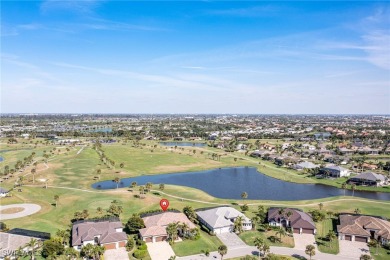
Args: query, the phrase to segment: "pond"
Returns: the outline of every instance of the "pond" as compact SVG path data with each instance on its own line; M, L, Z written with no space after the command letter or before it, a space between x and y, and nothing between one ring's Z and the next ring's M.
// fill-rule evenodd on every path
M3 162L4 160L4 158L0 156L0 162Z
M172 147L176 146L193 147L203 147L207 145L206 143L202 143L188 142L160 142L159 144L164 146L168 146Z
M148 181L156 185L161 183L192 187L203 191L217 198L230 199L240 199L243 191L248 192L248 199L269 200L305 200L344 195L344 190L332 186L317 184L301 184L289 182L273 178L258 172L256 168L250 167L236 167L234 168L222 168L204 171L153 175L145 175L132 178L123 178L119 184L119 188L130 186L131 182L135 181L139 185L145 185ZM390 193L378 192L355 191L353 196L379 200L390 200ZM118 186L113 180L96 182L92 187L96 189L113 189ZM352 195L352 191L346 190L346 195ZM155 185L155 189L159 188Z

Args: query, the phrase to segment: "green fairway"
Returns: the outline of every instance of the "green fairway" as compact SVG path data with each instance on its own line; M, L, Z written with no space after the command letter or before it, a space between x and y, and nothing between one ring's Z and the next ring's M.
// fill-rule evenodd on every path
M336 213L347 212L352 213L358 207L363 214L379 215L390 218L390 202L369 200L353 197L334 197L315 200L293 201L273 201L218 199L198 189L166 184L163 191L158 190L158 183L154 184L152 192L146 194L144 199L134 198L139 193L136 187L132 193L128 188L100 191L91 189L90 185L97 181L97 176L102 180L111 180L117 177L121 178L146 174L155 174L182 171L191 171L233 166L241 166L245 165L258 167L263 173L267 168L275 174L280 174L280 169L272 165L262 166L255 161L244 159L244 154L234 153L230 154L222 153L220 160L213 160L209 158L209 153L221 153L215 149L207 147L203 148L191 148L169 150L169 148L159 146L155 147L155 143L148 141L146 146L136 148L128 144L103 145L103 149L109 158L115 160L116 164L115 168L109 168L101 162L97 153L91 145L86 147L80 152L81 147L62 148L49 158L47 165L40 163L33 183L29 168L5 181L1 187L11 187L17 178L22 175L26 175L25 185L22 192L12 191L12 197L0 199L2 205L18 203L38 203L42 208L40 212L24 218L4 221L10 228L16 227L48 232L54 234L57 229L64 229L68 228L76 211L88 210L89 218L98 217L97 208L107 209L113 200L119 201L124 208L120 218L124 224L133 213L138 213L150 210L159 209L159 201L163 198L170 199L170 208L181 210L186 206L191 206L196 209L221 205L230 205L240 211L239 204L248 203L249 209L245 214L252 218L258 205L290 207L299 208L307 212L313 209L318 209L318 204L322 203L325 211L331 211ZM203 233L201 239L197 241L184 241L174 246L178 255L198 253L203 249L215 250L219 243L218 239ZM36 150L36 156L41 158L44 150L50 151L53 146L40 144L37 148L32 148L24 143L25 149L4 152L4 157L10 161L27 156ZM267 234L254 231L242 233L242 239L252 245L255 236L262 236L266 239L271 233ZM40 179L48 179L49 186L46 190ZM311 182L312 180L296 174L296 178ZM59 195L58 207L55 207L54 195ZM293 241L291 237L291 241L284 241L286 246L293 246ZM7 148L22 148L22 144L18 144ZM286 180L292 181L291 176L287 175ZM97 174L97 169L101 169L101 175ZM233 160L242 156L242 160ZM123 162L124 168L118 167Z

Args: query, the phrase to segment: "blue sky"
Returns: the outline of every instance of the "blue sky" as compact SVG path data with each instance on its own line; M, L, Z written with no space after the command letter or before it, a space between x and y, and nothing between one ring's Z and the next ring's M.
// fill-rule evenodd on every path
M155 1L1 1L1 113L257 113L275 113L386 114L390 114L390 2L343 1L327 2L311 1L255 2L187 1L175 2Z

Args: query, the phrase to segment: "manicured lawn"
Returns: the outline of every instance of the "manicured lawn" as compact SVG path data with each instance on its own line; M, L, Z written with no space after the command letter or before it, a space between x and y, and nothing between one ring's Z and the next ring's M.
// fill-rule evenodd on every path
M372 257L373 256L375 260L386 260L390 259L390 250L387 250L381 247L377 249L375 248L370 247L370 252ZM378 254L375 253L378 252Z
M315 223L317 228L317 232L316 236L315 236L319 251L324 252L322 253L338 254L339 252L339 245L337 237L331 242L326 239L326 236L330 230L334 230L337 235L335 228L335 223L336 219L326 219L323 221Z
M222 244L220 240L215 236L211 236L206 233L202 231L201 230L201 234L200 239L196 240L183 240L185 241L175 243L172 247L174 251L177 256L184 256L203 253L202 252L202 250L217 251L218 247Z
M282 243L270 241L269 237L274 236L276 236L276 231L271 230L271 231L262 232L258 231L247 231L240 234L239 236L245 243L249 245L254 246L254 240L258 237L262 238L271 246L275 246L288 247L293 248L294 246L294 240L292 236L288 236L288 235L284 237L282 235Z

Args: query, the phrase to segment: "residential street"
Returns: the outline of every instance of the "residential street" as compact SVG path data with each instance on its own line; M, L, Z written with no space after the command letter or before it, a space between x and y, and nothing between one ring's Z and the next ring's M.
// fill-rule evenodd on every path
M228 250L228 254L223 257L226 259L243 256L248 255L257 255L258 251L255 247L248 246L240 248ZM303 250L281 247L271 247L271 253L283 255L296 256L302 256L308 258L308 257ZM334 255L321 253L316 250L316 255L311 259L320 260L345 260L358 259L353 257L341 256ZM220 255L216 252L211 252L209 257L202 255L195 255L183 257L178 257L175 259L184 260L197 260L216 259L220 259Z

